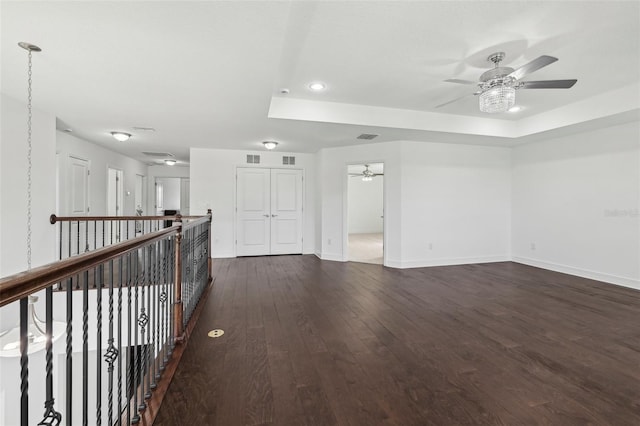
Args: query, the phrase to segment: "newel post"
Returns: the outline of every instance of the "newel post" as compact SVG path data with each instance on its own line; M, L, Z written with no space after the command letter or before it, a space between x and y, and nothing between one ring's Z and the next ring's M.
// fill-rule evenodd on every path
M181 251L182 229L182 218L179 213L174 221L179 227L178 231L175 237L174 270L174 321L174 338L176 343L181 343L184 337L183 330L183 318L182 289L182 255Z
M208 208L207 213L208 217L209 215L208 234L208 244L207 248L208 262L208 281L211 282L213 278L212 275L212 255L211 251L212 231L212 210Z

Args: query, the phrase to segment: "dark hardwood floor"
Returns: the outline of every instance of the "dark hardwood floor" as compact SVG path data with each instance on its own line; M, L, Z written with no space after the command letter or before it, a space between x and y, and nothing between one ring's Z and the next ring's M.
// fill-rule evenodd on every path
M313 256L277 256L214 260L215 283L157 417L155 425L278 425L283 426L372 425L640 425L640 292L513 263L503 263L397 270L376 265L322 261ZM208 330L222 327L225 336L215 339L207 337Z

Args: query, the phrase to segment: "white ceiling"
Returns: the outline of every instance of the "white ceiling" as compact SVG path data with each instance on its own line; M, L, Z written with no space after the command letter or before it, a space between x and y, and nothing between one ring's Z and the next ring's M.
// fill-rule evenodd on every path
M261 140L279 140L279 151L314 152L321 148L371 142L355 139L361 133L380 134L373 142L400 140L437 141L509 145L558 128L596 121L606 126L606 117L636 117L640 102L640 2L526 1L301 2L271 1L241 2L136 1L90 2L66 1L1 1L1 91L20 100L26 94L26 52L16 45L20 40L37 44L44 50L34 56L34 105L58 116L61 126L71 127L75 135L148 162L142 151L167 151L188 162L189 147L262 150ZM521 90L516 93L522 112L491 115L479 113L475 96L436 110L436 105L474 91L474 87L443 82L449 78L476 80L489 66L485 57L496 51L506 51L505 65L516 68L545 53L560 60L523 80L578 78L578 83L570 90ZM118 144L108 133L114 129L134 134L130 141ZM317 79L329 85L323 93L311 93L306 86ZM155 127L156 133L134 131L132 126ZM290 89L287 95L280 94L280 88Z

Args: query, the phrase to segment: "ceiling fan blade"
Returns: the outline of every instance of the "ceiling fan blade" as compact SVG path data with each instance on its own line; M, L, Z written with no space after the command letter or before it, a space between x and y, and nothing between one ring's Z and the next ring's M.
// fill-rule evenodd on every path
M468 94L452 100L436 106L435 108L440 108L449 104L456 102L469 96L473 96L478 95L482 93L482 91L476 91L476 92Z
M543 55L524 65L512 72L509 76L516 79L520 79L525 76L538 70L558 60L559 59L551 56Z
M535 81L531 81L521 82L519 88L526 89L567 89L572 87L577 81L576 79L569 79L567 80L555 80Z
M472 94L469 94L462 96L452 100L436 106L435 108L440 108L463 99L469 96L474 95Z
M460 79L448 79L443 81L447 82L460 84L471 85L475 85L478 83L473 81Z

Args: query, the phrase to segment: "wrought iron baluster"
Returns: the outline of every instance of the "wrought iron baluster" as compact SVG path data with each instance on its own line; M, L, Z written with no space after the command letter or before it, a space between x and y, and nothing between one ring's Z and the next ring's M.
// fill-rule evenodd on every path
M20 319L20 363L21 371L20 375L21 379L21 384L20 388L21 394L21 426L28 426L28 413L29 409L28 394L29 383L28 380L28 298L25 297L20 300L20 309L19 313Z
M153 244L153 261L154 269L153 290L153 313L152 317L153 319L152 323L153 335L152 341L153 345L153 365L151 389L155 390L157 387L157 381L160 377L158 367L160 349L158 344L159 324L159 299L158 301L159 294L158 287L160 284L160 278L161 274L159 260L159 250L161 242L158 241Z
M97 374L96 381L96 425L100 426L102 419L102 412L101 408L102 400L102 355L101 351L102 337L102 287L103 264L94 268L94 277L96 289L97 303L97 323L96 328L97 342L96 354L97 358L96 367Z
M121 334L123 326L122 325L122 288L124 284L123 265L124 258L122 256L118 258L119 264L118 297L118 325L117 336L118 347L121 351L122 345L122 339ZM122 413L122 362L121 364L122 356L121 354L117 357L118 379L118 400L117 411L119 417Z
M162 360L160 368L160 372L162 373L168 360L167 353L167 341L168 333L166 333L166 322L167 324L166 311L167 294L168 287L169 275L167 259L167 253L169 249L169 239L165 239L161 241L163 249L163 260L162 291L160 295L161 309L161 320Z
M88 295L89 274L88 270L84 272L83 293L83 371L83 376L82 380L83 384L83 393L82 398L83 410L83 418L82 425L88 425L88 365Z
M138 405L138 382L140 370L138 340L138 323L137 319L134 323L134 351L133 358L134 377L132 389L133 389L134 402L132 407L134 414L132 418L132 423L138 423L140 419L137 409ZM134 264L135 275L134 312L137 317L139 310L139 277L138 273L139 269L139 257L137 249L134 253L136 257Z
M146 385L148 381L148 376L147 372L148 366L148 345L147 326L149 317L148 314L149 292L147 292L146 306L145 303L145 292L148 284L149 272L149 264L148 257L150 253L147 247L141 250L142 258L142 271L143 271L141 296L142 298L142 305L138 321L141 328L141 342L142 346L141 361L141 386L139 411L143 411L147 406L145 401L148 397L145 391Z
M73 278L67 279L66 298L66 376L66 414L65 412L67 426L72 426L72 410L73 406L72 399L73 366L72 361L72 349L73 299ZM78 281L78 277L76 274L76 281Z
M126 379L127 385L127 409L126 407L127 416L126 416L128 424L130 424L131 418L131 396L130 392L133 387L132 378L135 366L132 361L131 350L132 311L132 297L131 290L133 282L132 281L132 253L127 253L127 273L128 285L127 289L128 297L128 312L127 319L128 323L127 332L127 358L126 367L127 375Z
M52 305L53 295L53 286L48 286L45 291L45 320L46 342L46 398L44 406L45 408L44 419L37 425L59 425L62 419L61 414L54 410L53 385L53 356L52 352L53 338L53 309Z
M113 297L113 293L114 279L113 275L114 269L113 260L109 260L109 267L110 276L109 283L109 309L108 318L109 324L108 345L107 350L104 356L108 366L108 425L112 425L113 413L113 371L114 367L113 365L118 355L118 351L114 345L113 331L114 321L113 306L114 302Z
M177 269L175 258L178 248L176 244L177 238L173 238L170 257L170 266L171 274L170 274L172 285L171 283L169 294L170 301L169 305L170 309L168 316L170 324L169 349L169 355L171 356L175 347L176 336L175 333L175 323L174 306L176 302L175 297L176 293L175 289L177 285L176 281Z

